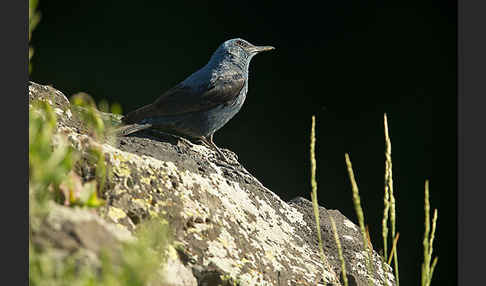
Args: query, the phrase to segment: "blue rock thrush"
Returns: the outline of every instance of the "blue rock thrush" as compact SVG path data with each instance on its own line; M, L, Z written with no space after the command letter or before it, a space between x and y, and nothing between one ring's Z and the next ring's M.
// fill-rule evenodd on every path
M199 139L215 150L224 160L228 161L224 155L213 142L213 135L238 113L244 103L248 89L248 78L249 64L253 56L261 52L275 49L270 46L255 46L244 40L239 38L226 41L218 47L206 65L163 94L154 102L128 113L123 119L126 125L121 132L124 136L145 129L151 128L171 133Z

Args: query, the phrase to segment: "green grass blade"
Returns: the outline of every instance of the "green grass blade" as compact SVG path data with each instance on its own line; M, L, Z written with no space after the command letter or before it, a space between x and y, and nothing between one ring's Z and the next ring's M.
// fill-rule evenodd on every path
M372 273L373 275L371 258L369 251L369 247L367 241L365 225L364 221L364 214L361 205L358 186L357 185L352 167L352 164L349 157L349 153L345 153L345 159L349 176L351 182L353 195L353 201L355 209L358 219L363 241L363 245L365 248L365 252L367 256L367 262L366 266L368 271L368 281L369 285L373 285L371 278Z

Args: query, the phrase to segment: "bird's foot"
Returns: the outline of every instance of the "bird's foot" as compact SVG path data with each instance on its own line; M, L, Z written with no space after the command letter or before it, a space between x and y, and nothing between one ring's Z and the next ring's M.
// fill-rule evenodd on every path
M226 163L231 164L232 162L227 158L229 157L225 156L223 152L215 145L211 146L209 146L211 150L212 148L217 154L220 159Z
M237 158L236 158L233 160L228 159L228 157L216 146L212 140L212 136L208 139L204 137L203 138L199 138L200 141L209 148L216 152L218 156L225 164L220 164L220 165L228 167L234 166L238 165ZM228 164L230 165L225 165Z

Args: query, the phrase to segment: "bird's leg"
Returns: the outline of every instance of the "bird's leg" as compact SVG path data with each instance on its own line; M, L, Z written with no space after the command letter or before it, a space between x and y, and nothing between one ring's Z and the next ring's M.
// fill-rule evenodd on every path
M213 141L213 135L212 133L209 137L209 139L205 137L201 137L201 140L212 148L216 151L225 162L229 163L229 161L227 158L219 149L215 144Z

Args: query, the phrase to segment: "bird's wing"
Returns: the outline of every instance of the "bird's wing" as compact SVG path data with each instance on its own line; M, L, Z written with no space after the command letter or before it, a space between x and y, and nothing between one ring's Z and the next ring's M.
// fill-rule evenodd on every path
M206 110L221 104L228 104L237 98L245 84L245 78L239 73L218 77L214 82L206 86L190 87L181 83L170 89L162 95L153 103L142 107L126 115L124 121L128 123L134 123L150 117L177 115L192 112Z

